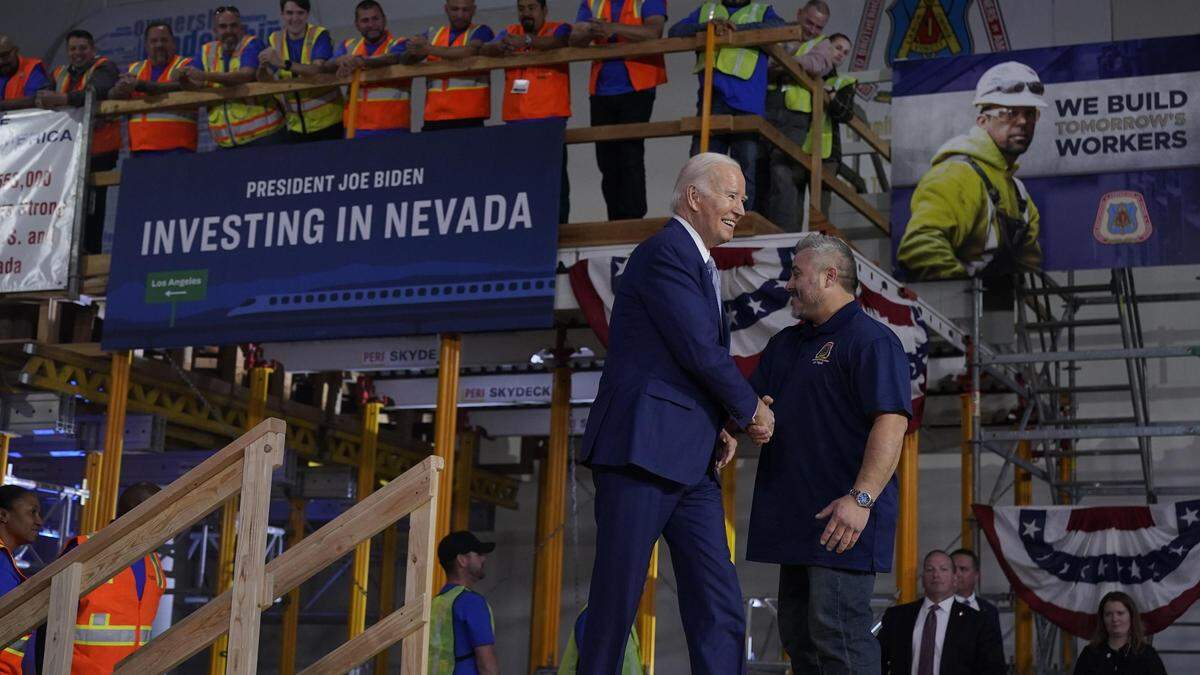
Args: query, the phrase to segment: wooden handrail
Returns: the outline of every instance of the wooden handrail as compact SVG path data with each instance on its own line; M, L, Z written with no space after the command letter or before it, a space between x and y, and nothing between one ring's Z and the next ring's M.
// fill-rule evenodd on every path
M398 65L366 71L361 79L364 84L382 81L423 77L441 77L475 71L521 67L555 65L573 62L649 56L700 50L704 48L705 37L703 33L696 36L580 47L568 47L515 56L499 57L478 56L454 61L447 60L413 65ZM111 100L100 103L98 115L112 115L142 113L166 109L199 107L210 103L250 97L297 92L337 85L349 85L352 78L329 74L267 83L258 82L234 86L172 93L127 100ZM800 26L784 26L749 31L733 32L716 39L717 46L758 46L801 39Z
M266 511L269 500L271 471L282 463L286 428L282 421L274 418L263 421L164 489L0 598L0 644L6 644L47 620L56 652L46 654L46 665L57 673L69 673L73 629L78 599L199 520L236 493L242 492L242 534L246 547L265 546ZM238 668L229 672L252 673L256 668L258 616L249 621L241 613L231 633L231 650L238 649ZM238 559L232 596L262 595L258 588L263 582L263 559L245 554Z
M403 637L405 641L405 673L425 673L424 658L419 671L407 670L410 640L413 650L429 641L423 626L428 620L432 575L431 560L434 534L432 516L436 508L438 478L444 466L442 458L431 456L352 507L266 565L265 573L273 583L258 605L260 611L270 607L276 597L280 597L351 551L358 542L368 539L406 515L410 515L408 569L404 605L394 614L331 653L326 659L347 669L365 661ZM220 635L229 621L233 595L228 591L219 595L118 664L115 674L164 672L204 649ZM382 637L375 627L382 625L394 630ZM332 672L321 668L314 672Z

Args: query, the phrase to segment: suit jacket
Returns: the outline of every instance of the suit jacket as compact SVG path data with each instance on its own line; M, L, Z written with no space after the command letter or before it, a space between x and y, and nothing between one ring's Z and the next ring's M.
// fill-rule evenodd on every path
M976 594L976 600L979 604L980 612L988 622L997 636L997 640L1002 644L1003 639L998 608L991 602Z
M674 218L664 228L634 249L618 282L611 317L605 367L585 431L582 452L583 463L590 466L637 466L661 477L687 485L695 484L712 465L717 433L730 416L742 428L749 424L759 400L729 354L729 330L701 255L684 225Z
M952 606L943 644L938 675L1003 675L1006 670L999 634L992 631L990 623L981 613L962 603L955 601ZM882 675L911 675L913 664L912 641L917 617L924 599L892 607L885 611L880 632L877 637L882 646Z

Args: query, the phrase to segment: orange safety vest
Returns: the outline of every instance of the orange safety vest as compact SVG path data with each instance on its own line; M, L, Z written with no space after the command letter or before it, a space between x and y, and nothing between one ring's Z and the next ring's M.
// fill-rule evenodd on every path
M502 116L505 121L541 119L552 117L569 117L571 113L569 64L506 69ZM552 35L563 23L546 21L537 34L538 37ZM526 35L522 24L512 24L505 29L511 35ZM525 91L515 93L518 79L524 81Z
M91 143L91 152L93 156L119 152L121 144L121 132L120 123L114 119L107 119L99 118L94 122ZM94 62L72 86L71 77L68 66L62 65L55 68L52 76L55 83L55 90L60 93L67 93L81 91L89 85L96 69L109 61L106 57L100 56Z
M467 73L447 78L426 78L427 89L424 118L429 121L486 118L490 117L490 70L476 73ZM451 30L449 25L444 25L439 28L431 41L432 46L447 47L458 47L467 45L480 26L471 23L452 43L449 38ZM426 61L435 62L442 59L431 55Z
M208 126L213 139L220 147L230 148L247 144L281 131L284 125L284 118L275 99L267 96L225 101L208 105ZM236 72L242 68L241 60L246 48L258 38L248 34L239 43L226 63L223 51L223 43L219 40L206 43L202 48L202 64L205 71L219 73ZM223 86L215 83L209 86L218 87Z
M656 87L667 82L667 76L664 57L660 54L641 57L624 59L631 83L636 92ZM617 23L629 25L642 25L642 0L625 0ZM613 22L610 0L590 0L591 15L598 21ZM600 71L604 61L594 61L591 70L589 92L594 95ZM595 44L609 44L606 40L596 39ZM628 42L625 38L618 36L617 42Z
M42 65L42 61L38 58L20 56L17 72L12 75L5 86L3 100L11 100L25 98L24 88L33 72L38 66Z
M406 78L378 83L360 85L355 126L357 130L389 130L400 129L409 130L411 126L411 79ZM342 45L349 56L369 57L365 37L346 39ZM396 45L404 42L406 38L394 38L389 30L382 38L382 47L374 54L378 56L386 54ZM349 103L343 110L343 124L348 129L350 125L349 114Z
M22 675L23 671L22 663L25 651L28 647L30 635L26 635L0 650L0 675ZM0 564L4 564L5 559L23 582L26 578L17 566L10 550L0 540L0 550L3 554L0 558Z
M161 599L166 589L166 581L158 554L153 552L144 558L146 577L141 598L137 595L136 578L131 568L127 568L80 599L76 622L71 674L98 675L112 673L117 663L134 652L150 638L150 631ZM80 546L88 539L84 534L73 539Z
M185 113L169 111L132 115L129 120L129 130L130 150L134 152L184 149L196 151L198 127L195 112ZM193 64L191 58L176 55L158 77L156 82L163 83L170 82L172 74ZM152 64L148 59L130 64L129 73L134 74L138 80L147 82L151 80ZM135 93L134 97L144 97L143 93Z

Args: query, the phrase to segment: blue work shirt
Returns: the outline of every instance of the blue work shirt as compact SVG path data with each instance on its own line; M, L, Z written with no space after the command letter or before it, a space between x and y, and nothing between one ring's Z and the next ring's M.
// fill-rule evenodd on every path
M717 96L733 109L750 114L765 115L765 100L769 57L760 51L755 68L750 78L746 80L713 69L713 89ZM699 16L702 6L670 28L669 37L687 37L705 29L707 21L701 22ZM761 22L739 25L737 30L750 30L782 25L787 23L774 11L773 7L768 6ZM698 76L698 101L703 98L703 71ZM726 7L731 16L744 6Z
M329 32L325 31L314 41L310 56L310 60L304 63L311 63L319 60L326 61L330 60L333 55L333 44ZM299 56L303 54L303 48L304 38L302 35L299 39L294 39L287 37L288 55L292 56L294 61L301 62Z
M16 567L8 549L0 541L0 565L0 597L13 590L25 579ZM29 636L22 661L22 670L26 673L33 673L37 672L38 661L36 651L36 640L37 634L34 630ZM3 88L3 84L0 84L0 92Z
M595 96L609 96L630 93L635 91L631 82L624 59L608 59L603 61L597 80ZM644 0L641 10L643 20L655 16L662 16L666 21L667 11L665 0ZM589 21L594 19L588 0L582 0L575 22ZM611 8L611 22L618 23L625 2L630 0L609 0ZM616 35L609 38L608 43L618 43Z
M266 46L260 38L255 37L246 46L242 52L239 68L244 68L257 69L259 66L259 54ZM229 72L229 65L233 55L226 53L222 55L224 72Z
M776 423L773 439L762 448L757 471L745 557L756 562L816 566L868 572L888 572L892 567L897 511L897 485L894 475L873 506L868 522L856 545L842 554L825 550L819 539L828 522L814 516L853 487L863 462L866 444L875 416L882 413L912 414L908 359L895 332L866 314L855 299L819 326L803 324L783 329L770 340L750 381L759 396L772 396Z
M452 609L456 662L452 675L478 675L478 670L474 656L474 648L495 644L495 640L491 612L483 596L468 589L455 598ZM458 584L446 583L437 595L443 594L454 588Z
M50 89L52 84L45 69L44 65L39 63L31 71L22 91L22 95L17 98L25 98L35 96L37 91L44 89ZM8 76L0 76L0 100L4 99L4 93L10 79Z

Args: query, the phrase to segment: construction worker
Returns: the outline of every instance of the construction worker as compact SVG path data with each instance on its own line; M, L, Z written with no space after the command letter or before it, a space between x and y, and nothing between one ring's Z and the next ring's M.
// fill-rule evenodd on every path
M134 652L150 638L150 631L161 599L166 589L166 580L158 554L153 551L80 599L77 614L71 672L75 675L99 675L112 673L117 663ZM156 484L141 482L130 486L120 495L117 505L117 518L121 517L160 491ZM66 542L63 554L88 540L86 535L80 535Z
M506 123L517 123L535 120L557 120L564 125L571 114L569 63L549 66L512 68L506 70L503 100L503 118ZM557 49L567 46L571 30L570 24L546 20L546 0L517 0L519 23L511 24L480 50L482 54L488 56L503 56ZM566 148L564 143L560 192L559 223L567 223L569 215L569 185Z
M586 604L578 615L558 669L556 675L576 675L578 668L578 661L579 657L578 644L583 638L588 611ZM643 669L640 656L640 643L635 629L631 628L629 639L627 643L619 675L643 675Z
M854 117L855 111L854 105L856 78L849 75L840 75L837 70L851 50L852 44L848 36L840 32L828 37L828 42L832 49L833 63L834 68L824 80L824 87L830 98L822 118L822 127L819 133L811 124L802 149L806 153L811 153L814 136L819 137L824 171L831 178L837 175L841 162L842 155L841 148L840 125L848 122ZM827 214L831 203L831 192L825 189L822 193L821 211Z
M659 54L650 56L592 61L589 86L591 125L595 126L648 122L651 116L657 87L667 81L664 57ZM665 0L582 0L569 42L573 46L597 45L647 41L662 38L667 13ZM643 218L647 213L644 139L595 142L596 161L602 176L601 187L610 220Z
M109 98L124 99L181 91L180 77L184 69L192 64L191 58L178 56L176 41L169 23L162 21L152 21L143 31L148 59L133 63L110 92ZM197 113L193 110L173 110L131 115L128 122L130 152L135 155L195 152L197 147Z
M333 61L326 68L332 67L340 77L349 77L355 70L384 67L400 63L406 51L407 38L393 36L387 27L387 20L382 6L375 0L363 0L355 7L355 25L362 37L345 39L336 50ZM362 84L359 89L355 128L355 137L377 137L411 132L411 78L379 83ZM349 104L343 114L343 124L349 130Z
M989 68L977 82L973 104L977 109L975 124L966 134L954 137L941 146L934 155L931 168L921 177L911 199L911 215L898 247L897 260L913 279L939 279L981 275L1002 285L1015 272L1040 269L1042 258L1039 242L1039 214L1022 182L1014 176L1018 158L1029 149L1044 102L1044 87L1036 71L1023 63L1008 61Z
M431 602L430 623L429 675L498 675L499 664L495 649L494 619L491 609L484 597L470 588L485 577L484 565L488 554L495 550L495 543L481 541L468 531L455 531L445 536L439 543L437 551L438 559L447 576L447 582Z
M805 190L809 179L808 171L782 150L772 147L769 152L769 171L770 189L766 205L768 218L784 230L797 231L802 227ZM796 81L782 68L772 64L768 73L767 117L770 122L791 141L801 145L806 139L811 121L812 101L810 92ZM833 49L828 40L821 34L830 16L829 5L822 0L811 0L798 11L797 20L801 27L802 43L788 46L798 66L816 79L824 79L833 68Z
M187 89L232 86L254 82L259 64L259 55L266 46L258 36L247 35L238 8L224 5L215 11L213 22L217 40L206 43L201 50L201 69L189 66L182 72L181 83ZM279 144L286 141L283 116L274 97L265 96L245 99L233 99L208 105L208 127L214 141L219 148L226 149Z
M0 596L9 592L26 579L14 559L14 552L21 547L35 542L43 524L39 500L33 491L14 485L1 485L0 490ZM0 650L0 675L11 675L32 674L37 672L34 641L29 634Z
M490 70L476 73L457 74L451 77L427 77L423 131L458 128L480 127L490 115ZM475 56L484 45L494 39L494 33L488 25L473 23L476 7L475 0L446 0L444 8L448 23L437 28L431 27L422 35L409 40L408 50L414 56L433 62L441 60L459 60Z
M40 59L21 56L18 46L9 36L0 33L0 111L34 107L36 94L41 90L50 88L52 84Z
M323 65L333 57L333 42L326 28L308 23L311 0L282 0L280 4L283 29L269 35L270 46L260 54L257 78L261 81L268 81L320 74L324 70ZM290 143L340 139L345 136L342 123L343 101L340 88L335 86L282 94Z
M753 115L764 116L768 66L769 59L756 47L723 47L716 53L713 76L713 92L710 111L712 115ZM784 21L768 3L755 0L710 0L673 26L669 32L669 37L688 37L705 30L711 22L716 35L723 36L736 30L751 30L783 25ZM746 201L753 208L756 195L756 168L759 152L759 136L753 134L717 135L710 138L708 151L730 155L738 162L746 179ZM700 53L695 66L699 81L697 114L702 115L704 56ZM693 138L690 155L700 153L700 137Z
M77 29L69 32L66 41L68 64L59 66L51 73L55 89L38 91L37 104L41 107L51 108L64 106L79 107L85 103L85 90L92 89L97 103L106 98L121 75L115 64L105 57L97 55L94 39L89 31ZM107 171L115 168L122 142L121 125L117 119L97 117L93 125L90 150L91 171ZM108 187L90 186L84 234L84 252L101 253L104 220L107 202Z

